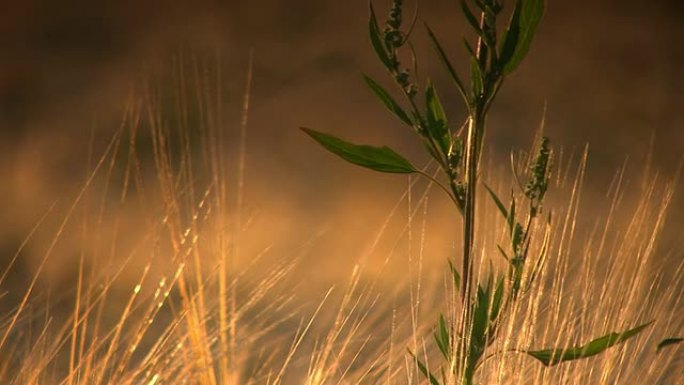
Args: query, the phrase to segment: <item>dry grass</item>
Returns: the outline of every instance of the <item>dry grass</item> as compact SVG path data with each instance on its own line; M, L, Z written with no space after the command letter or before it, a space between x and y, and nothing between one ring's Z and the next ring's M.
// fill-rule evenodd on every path
M203 69L194 62L192 68L178 71L178 95L166 106L165 95L149 88L139 96L133 95L120 127L65 213L28 290L12 311L4 315L0 329L0 377L2 384L405 384L426 383L405 351L408 346L429 363L438 361L431 335L437 312L458 313L447 277L441 277L445 267L426 256L438 235L430 215L443 209L441 203L429 201L430 187L414 179L369 245L367 253L356 258L349 280L301 298L296 293L308 285L298 273L297 251L281 257L264 250L255 254L241 247L251 215L244 207L245 141L249 103L249 80L240 131L241 151L236 158L225 149L226 135L220 112L223 97L209 84ZM626 167L617 173L604 203L584 205L581 196L587 152L557 162L554 189L546 206L554 212L549 224L548 257L541 276L503 323L504 337L488 353L478 384L683 384L684 358L677 347L655 354L655 344L666 336L684 334L684 264L681 249L665 250L658 243L677 184L649 172L642 184L629 180ZM654 319L656 323L640 336L602 356L545 369L522 354L503 351L577 343L610 330L625 328ZM53 251L61 238L72 236L100 244L96 253L81 252L71 291L50 298L35 285L45 263L62 258ZM476 241L481 258L498 266L495 244L503 235L496 231L480 231L488 237ZM503 228L493 206L483 204L481 229ZM369 267L367 256L385 252L376 248L382 238L392 244L379 266ZM501 192L513 183L502 179L496 166L483 172ZM132 241L125 229L130 220L143 224ZM475 272L484 276L490 264ZM0 282L13 272L9 265ZM540 238L532 248L544 248Z

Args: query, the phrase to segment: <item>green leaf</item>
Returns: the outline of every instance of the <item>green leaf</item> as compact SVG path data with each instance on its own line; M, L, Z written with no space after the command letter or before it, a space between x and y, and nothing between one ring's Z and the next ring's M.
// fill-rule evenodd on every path
M415 361L419 369L425 377L429 379L431 385L440 385L440 384L437 378L428 370L426 366L421 360L417 358L415 354L409 350L408 351L409 355L411 355Z
M463 39L464 44L466 48L472 59L477 60L477 55L475 51L470 44L466 39Z
M500 253L504 258L505 260L510 262L510 259L506 253L501 246L497 244L496 246Z
M426 104L428 115L427 113L428 120L432 120L436 122L442 122L444 126L446 126L447 118L438 96L434 87L430 81L428 84L426 91ZM444 127L444 131L442 133L446 133L446 127Z
M478 35L479 36L483 35L482 34L482 29L480 28L480 24L478 20L471 11L465 1L466 0L460 0L460 4L463 12L468 22Z
M457 290L460 286L461 282L461 277L459 272L451 261L449 260L448 262L450 271L451 271L453 278L454 286Z
M470 68L471 72L471 85L472 97L474 101L483 93L484 89L483 87L484 81L483 73L479 63L475 55L471 60Z
M514 225L516 224L515 218L516 210L516 202L512 192L511 194L511 204L508 212L507 221L509 229L510 234L513 234L514 229Z
M484 184L484 186L489 193L490 196L494 202L504 218L508 219L509 215L508 211L505 206L493 190L486 184Z
M503 298L504 290L504 282L503 275L497 279L497 284L493 296L491 309L490 314L490 320L495 321L498 317L502 302Z
M545 366L553 366L561 363L567 361L575 360L590 357L601 353L614 345L621 343L636 335L654 322L652 321L620 333L613 332L593 340L588 343L583 345L565 349L549 349L534 351L526 351L527 354L538 360Z
M520 223L516 223L513 229L511 236L511 244L514 254L518 257L525 237L524 231L522 226Z
M518 44L520 33L520 17L522 2L522 0L518 0L515 5L508 27L503 36L502 41L503 41L500 50L499 59L501 67L504 68L511 60L515 52L516 47Z
M545 0L518 0L516 4L503 40L500 56L500 63L505 73L510 73L517 67L526 55L528 51L537 28L543 16L545 8Z
M444 316L440 313L438 329L434 336L439 349L446 360L450 359L451 355L450 356L451 347L450 336L448 328Z
M364 74L364 79L368 86L374 93L391 112L406 124L409 126L413 126L413 123L407 114L385 89L376 82L371 78L365 75Z
M472 325L469 332L470 334L465 371L465 376L470 377L474 372L478 362L483 354L489 338L489 305L491 297L491 291L492 277L490 274L486 287L479 284L477 286L476 300L472 304Z
M523 266L524 259L515 253L513 258L509 260L511 267L509 271L509 278L511 281L511 298L516 299L521 287L522 282Z
M478 352L484 350L484 342L486 339L486 334L489 323L489 319L488 315L491 296L491 282L492 278L490 274L486 287L484 287L478 284L475 306L473 313L473 322L471 338L471 346Z
M677 337L675 338L668 338L661 341L657 346L656 351L660 351L661 349L666 347L684 342L684 338L682 337Z
M390 148L385 146L379 147L364 145L358 145L347 142L328 134L323 133L310 129L302 127L301 129L326 149L351 163L380 172L391 173L411 173L418 172L410 162Z
M515 222L515 199L511 198L510 208L507 210L503 203L493 190L486 184L484 184L487 191L502 215L506 220L507 225L509 230L509 234L513 235L514 228Z
M462 82L454 68L450 62L445 52L433 32L426 23L425 25L428 34L436 50L440 60L447 70L450 76L456 85L466 105L470 104L465 88Z
M480 11L484 12L486 10L487 6L483 0L474 0L474 2L478 7L480 10Z
M379 29L372 2L370 2L369 34L372 46L378 57L387 69L390 70L395 66L392 60L386 50L384 45L383 40L381 33Z
M435 89L432 84L433 83L428 82L426 92L427 128L430 136L438 142L443 153L447 155L451 146L447 118L441 103Z

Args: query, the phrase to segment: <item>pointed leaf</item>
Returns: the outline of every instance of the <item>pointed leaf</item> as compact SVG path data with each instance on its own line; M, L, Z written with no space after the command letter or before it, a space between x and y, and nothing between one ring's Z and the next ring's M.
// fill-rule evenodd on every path
M441 103L434 87L429 81L426 90L427 128L430 135L440 146L441 152L447 154L451 146L450 139L451 135L449 135L447 118Z
M469 342L468 351L466 355L465 377L473 374L476 367L485 350L489 335L489 307L491 296L491 292L492 276L490 275L485 288L479 284L477 286L476 300L472 303L472 325L469 331Z
M443 122L446 127L447 118L434 86L429 81L426 91L426 104L428 115L428 119L437 122Z
M470 44L465 38L463 41L466 48L472 59L477 60L477 56L475 51Z
M516 257L520 257L519 253L522 247L522 244L525 238L524 233L523 227L520 223L516 223L513 229L513 233L511 235L511 246L514 253Z
M451 344L449 331L444 317L441 313L439 319L438 329L434 336L437 343L439 349L445 359L449 359L450 357Z
M351 163L380 172L393 173L411 173L418 172L410 162L390 148L385 146L379 147L364 145L358 145L347 142L328 134L323 133L310 129L301 127L301 129L326 149Z
M505 260L510 262L510 259L506 253L501 246L497 244L497 248L502 256L503 256Z
M516 223L515 219L516 209L516 203L515 198L513 194L513 192L511 192L511 203L508 214L507 220L510 234L513 234L514 226Z
M474 351L478 352L484 349L484 342L486 339L486 334L489 323L488 313L489 311L489 306L491 295L491 276L490 276L487 283L486 288L478 284L475 306L473 313L473 322L471 336L471 345Z
M543 16L545 7L545 0L517 0L512 16L502 45L500 58L502 67L505 73L510 73L517 67L526 55L528 51L537 28Z
M565 349L549 349L534 351L526 351L527 354L538 360L545 366L551 366L559 364L563 362L585 358L599 354L611 347L615 345L623 342L639 333L654 322L652 321L620 333L613 332L593 340L588 343L583 345Z
M466 105L470 105L463 83L452 65L449 60L446 54L433 32L426 23L425 25L428 34L442 63L445 67L447 71L456 85Z
M471 63L470 67L471 71L471 88L473 100L475 100L483 93L483 89L484 79L482 70L478 61L474 55L471 59Z
M509 229L509 234L513 234L514 227L515 221L515 200L513 197L511 200L510 208L507 210L503 203L493 190L486 184L484 184L487 191L502 215L506 220L507 225Z
M506 67L507 64L513 56L520 36L520 17L522 5L522 0L517 0L506 31L505 32L502 39L502 44L500 49L499 60L502 67Z
M413 126L413 123L407 114L385 89L376 82L371 78L365 75L364 74L364 79L368 86L374 93L391 112L406 124L409 126Z
M466 0L460 0L460 4L463 12L468 22L478 35L479 36L483 35L482 34L482 30L480 26L480 24L478 20L471 11L465 1Z
M477 5L481 12L483 12L486 10L487 6L483 0L474 0L474 3Z
M381 33L379 29L372 2L370 2L369 34L372 46L378 57L387 69L390 70L394 67L394 63L387 52L384 45L383 40Z
M492 304L490 314L490 320L493 321L497 319L501 306L503 298L504 290L504 280L502 275L497 280L497 284L494 292L492 300Z
M450 271L451 271L453 278L454 286L455 288L459 288L461 283L461 277L459 272L451 261L449 260L448 262Z
M425 377L429 379L431 385L440 385L440 384L437 378L428 370L426 366L421 360L417 358L415 354L409 350L408 351L409 355L411 355L415 361L419 369Z
M492 199L501 213L503 217L507 219L509 215L508 211L505 206L493 190L486 184L484 184L484 186Z
M666 347L684 342L684 338L682 337L677 337L675 338L668 338L661 341L657 346L656 351L660 351L661 349Z

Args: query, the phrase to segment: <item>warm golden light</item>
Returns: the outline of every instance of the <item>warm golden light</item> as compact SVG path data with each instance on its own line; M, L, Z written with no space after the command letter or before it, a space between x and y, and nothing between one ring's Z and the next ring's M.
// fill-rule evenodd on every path
M0 384L428 384L406 350L436 367L441 358L432 337L440 313L457 314L459 305L447 262L461 260L459 213L439 188L417 175L386 175L350 166L315 145L298 127L315 127L354 142L391 146L427 173L437 172L410 131L373 98L359 73L390 83L368 44L366 1L261 1L140 4L16 5L0 16L3 40L0 68L0 302ZM551 217L533 225L540 235L528 245L534 255L547 253L536 281L499 326L503 338L487 350L476 384L682 384L684 348L675 342L655 353L663 338L684 336L683 187L679 179L684 143L680 106L682 94L681 4L673 2L550 1L529 58L506 83L491 111L479 178L503 198L522 197L510 168L523 169L541 120L554 149L550 191L542 209ZM578 345L614 330L623 330L655 320L640 336L600 356L546 369L520 349ZM505 270L508 266L496 247L506 239L504 221L484 189L479 189L475 276L483 280L491 268ZM455 2L420 2L420 20L428 20L455 62L463 64L461 36L471 36ZM457 122L467 115L418 22L414 49L421 58L420 77L437 83L446 111ZM389 2L376 1L377 13L386 14Z

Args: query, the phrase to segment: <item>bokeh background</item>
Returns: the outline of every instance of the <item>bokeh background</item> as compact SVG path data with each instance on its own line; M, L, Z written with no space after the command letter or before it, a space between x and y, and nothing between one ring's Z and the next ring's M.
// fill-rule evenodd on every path
M319 149L297 129L300 125L331 132L353 141L391 145L419 164L426 161L410 132L384 110L362 83L361 74L365 72L390 85L367 40L367 0L133 1L33 1L4 2L0 14L0 251L8 261L36 222L54 204L56 208L20 255L20 267L13 270L4 292L29 280L62 218L101 153L120 124L127 103L151 85L172 93L177 75L197 63L210 74L210 84L223 94L220 108L229 170L237 170L241 110L249 57L253 50L253 79L246 145L245 216L250 222L244 245L247 254L269 246L275 256L304 258L300 271L311 284L327 285L348 274L352 265L373 245L373 239L406 187L406 178L376 174L347 165ZM628 1L589 1L549 0L545 18L527 60L506 83L490 119L487 153L492 162L507 161L511 149L528 148L546 108L545 131L566 153L579 152L589 142L590 153L584 199L589 205L602 206L614 173L626 163L628 180L638 184L648 163L665 179L674 177L684 155L684 77L680 74L684 65L684 3L678 0ZM465 58L460 37L468 34L455 1L422 0L419 6L419 19L429 22L456 63ZM76 224L63 235L40 282L49 287L71 285L81 250L96 257L97 240L83 240ZM455 123L463 118L463 109L431 50L420 21L413 35L420 61L420 77L434 79ZM670 256L684 233L684 195L680 186L668 220L661 249ZM134 209L123 212L122 239L134 239L145 224ZM445 235L433 260L442 264L454 242ZM384 260L394 241L390 236L379 260ZM377 0L378 13L384 16L389 5ZM436 209L434 218L449 218L449 213ZM437 208L442 198L433 193ZM116 202L116 193L106 199Z

